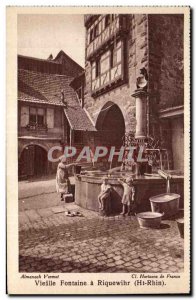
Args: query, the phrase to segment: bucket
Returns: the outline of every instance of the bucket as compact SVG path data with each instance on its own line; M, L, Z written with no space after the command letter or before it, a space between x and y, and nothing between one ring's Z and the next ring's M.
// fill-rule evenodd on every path
M178 219L177 222L178 228L181 238L184 238L184 219Z
M80 174L81 170L81 166L77 165L75 167L75 174Z
M167 193L158 195L155 196L150 198L150 200L152 212L164 212L164 217L169 217L173 216L178 213L179 207L179 203L180 195L178 194L170 193Z
M159 228L160 226L161 221L162 217L164 214L156 212L144 212L136 214L137 219L139 224L141 228Z

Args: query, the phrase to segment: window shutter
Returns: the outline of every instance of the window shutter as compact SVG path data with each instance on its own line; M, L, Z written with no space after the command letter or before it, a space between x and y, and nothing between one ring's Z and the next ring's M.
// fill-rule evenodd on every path
M47 109L47 124L48 128L54 128L54 109L48 108Z
M20 124L21 122L21 127L26 127L29 123L29 107L27 106L22 106L21 109L21 120Z

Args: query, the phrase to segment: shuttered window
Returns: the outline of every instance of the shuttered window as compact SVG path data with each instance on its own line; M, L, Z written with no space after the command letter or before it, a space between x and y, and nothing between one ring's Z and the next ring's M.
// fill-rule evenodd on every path
M45 109L41 108L34 107L30 107L28 108L29 112L29 122L27 122L31 125L35 125L36 124L40 126L44 126L45 124Z

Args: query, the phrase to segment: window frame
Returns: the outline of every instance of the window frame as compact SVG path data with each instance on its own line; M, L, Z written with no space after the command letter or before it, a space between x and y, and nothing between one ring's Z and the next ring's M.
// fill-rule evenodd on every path
M126 76L125 73L124 62L125 58L124 54L125 40L123 39L119 39L116 43L115 47L114 45L110 46L109 50L108 50L104 53L96 60L91 63L91 93L92 95L97 93L98 94L102 89L106 88L112 84L115 85L115 81L116 83L119 79L124 82ZM108 59L109 56L109 68L103 72L102 72L101 68L101 64L104 60ZM121 69L120 71L120 75L117 76L113 78L112 75L112 71L115 68L119 69L118 68L119 64ZM106 72L107 73L109 73L109 80L106 80L106 83L102 84L101 84L103 76L105 75L107 76ZM121 48L121 60L117 62L117 53ZM94 75L98 74L98 73L95 72L99 72L99 76L94 76L94 78L93 79L93 69L95 69L94 73L96 73ZM102 56L109 51L109 54L107 55L102 59ZM99 71L96 70L97 63L99 63ZM98 87L93 89L93 85L94 84L99 86ZM116 59L114 59L114 54L116 57ZM99 81L97 84L95 82Z
M97 59L95 62L95 78L96 80L99 76L100 77L101 74L100 61L101 63L100 59Z
M94 41L94 28L92 28L91 30L90 28L90 32L89 43L90 43Z
M114 21L117 17L117 15L113 14L107 14L99 17L92 26L88 28L87 37L89 34L89 38L87 38L87 41L88 45L90 44L106 30Z
M39 126L42 127L46 126L46 109L42 107L30 106L29 107L29 125L31 126L38 125L39 128ZM38 121L38 117L40 116L43 117L43 123L39 123ZM43 109L43 115L38 114L38 109L41 109L39 108ZM35 117L35 121L32 122L31 119L32 115L33 116ZM31 113L31 109L35 109L35 114L33 114Z
M106 29L110 24L110 16L108 13L105 17L105 18L104 22L105 20L104 25L104 29Z

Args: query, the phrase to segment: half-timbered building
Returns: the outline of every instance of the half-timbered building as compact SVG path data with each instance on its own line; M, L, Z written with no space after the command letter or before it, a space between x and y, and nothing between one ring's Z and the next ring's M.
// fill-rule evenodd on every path
M97 143L105 143L118 146L122 144L122 140L125 133L132 133L140 140L152 135L161 142L161 147L168 150L170 167L183 170L183 147L184 115L183 104L184 98L183 49L183 16L169 14L165 15L127 14L102 14L100 15L85 15L84 20L86 31L85 76L84 105L94 122L95 126L99 133ZM141 93L142 85L146 82L145 90Z
M57 146L63 147L64 145L81 146L85 143L85 138L88 138L95 129L87 114L83 108L83 92L75 91L70 85L74 78L78 76L83 72L83 68L75 62L62 51L53 59L51 56L46 60L28 57L19 55L18 58L18 133L19 165L19 178L26 178L30 176L39 176L51 173L56 171L56 164L48 160L48 152L52 147Z

